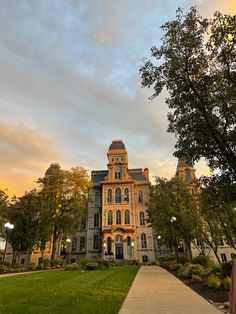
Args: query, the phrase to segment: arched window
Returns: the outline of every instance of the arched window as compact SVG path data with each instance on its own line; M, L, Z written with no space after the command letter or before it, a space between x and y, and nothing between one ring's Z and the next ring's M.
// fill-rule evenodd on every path
M121 212L122 211L118 210L116 212L116 224L119 225L121 224Z
M111 210L109 210L108 213L108 225L112 225L113 223L113 215Z
M108 203L112 203L112 189L109 189L107 195L107 201Z
M117 203L121 203L121 189L120 188L116 188L115 191L115 202Z
M128 247L131 246L131 237L129 235L127 238L127 245Z
M95 206L100 206L100 194L97 190L95 193Z
M146 234L144 233L142 233L141 236L141 248L147 248Z
M115 179L121 179L121 167L116 167L115 174Z
M94 226L95 228L99 227L99 215L100 214L96 213L94 215Z
M129 189L127 188L125 188L124 193L124 197L126 202L128 203L129 201Z
M145 225L145 218L144 213L142 210L140 213L140 223L141 227L143 225Z
M191 183L192 179L191 171L189 169L185 169L184 173L185 175L185 179L186 183Z
M143 195L141 190L139 191L138 192L138 202L139 204L143 204Z
M107 253L110 254L111 254L112 250L112 242L111 237L108 237L107 240Z
M93 238L93 248L94 250L98 250L99 248L99 237L96 233Z
M80 237L80 251L86 250L85 249L85 237L81 236L83 237Z
M72 244L71 251L74 252L77 250L77 239L78 238L74 237L72 239Z
M130 224L130 214L128 209L126 210L125 211L125 224Z

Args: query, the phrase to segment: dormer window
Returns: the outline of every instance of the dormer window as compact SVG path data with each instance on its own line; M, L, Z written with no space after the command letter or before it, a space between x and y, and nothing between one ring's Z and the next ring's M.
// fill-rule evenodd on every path
M115 179L121 179L121 167L116 167L115 174Z

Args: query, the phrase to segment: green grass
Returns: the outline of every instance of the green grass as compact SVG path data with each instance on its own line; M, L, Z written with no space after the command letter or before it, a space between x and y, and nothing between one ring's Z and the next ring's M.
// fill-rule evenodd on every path
M108 270L88 271L67 271L63 270L42 272L3 278L0 277L0 314L26 314L30 313L39 314L71 314L75 313L92 314L98 313L107 314L113 314L118 312L125 298L139 268L138 266L125 266L121 267L115 267Z

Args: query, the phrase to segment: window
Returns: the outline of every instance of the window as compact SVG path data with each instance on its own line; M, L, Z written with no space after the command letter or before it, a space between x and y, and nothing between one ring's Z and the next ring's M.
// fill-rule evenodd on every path
M81 221L81 227L83 230L86 229L86 218L82 218Z
M185 179L186 183L191 183L192 179L192 177L191 173L189 169L186 169L184 173L185 173Z
M130 224L130 215L129 210L125 210L125 224Z
M112 241L110 237L108 237L107 240L107 253L110 254L111 254L112 250Z
M222 238L220 241L220 246L224 246L224 240Z
M120 188L116 188L115 191L115 202L117 203L121 203L121 189Z
M235 253L231 253L231 258L233 261L236 257L236 254Z
M74 252L77 250L77 239L78 238L74 237L72 239L72 244L71 251Z
M227 254L223 253L221 255L222 262L226 262L227 260L226 255Z
M108 203L112 203L112 189L109 189L108 192L107 197L107 201Z
M25 261L24 257L23 260L22 258L20 264L24 265Z
M124 197L125 200L128 204L129 200L129 189L127 188L125 188L124 193L125 196Z
M108 213L108 225L112 225L113 223L113 215L111 210L109 210Z
M94 250L98 250L99 248L99 238L97 234L95 234L93 238L93 248Z
M121 179L121 167L116 167L115 174L115 179Z
M122 211L118 210L116 212L116 224L119 225L121 224L121 212Z
M146 234L144 233L142 233L141 236L141 248L147 248Z
M100 214L96 213L94 215L94 226L95 228L99 227L99 215Z
M127 238L127 245L128 247L131 246L131 237L129 235Z
M142 257L142 261L144 262L148 262L148 257L149 256L145 255L143 256Z
M80 251L84 251L85 249L85 237L81 236L83 237L80 237Z
M145 221L144 212L141 211L140 214L140 223L141 227L143 225L145 225Z
M100 193L99 192L95 192L95 206L100 206Z
M138 202L139 204L143 204L143 195L141 190L139 191L138 192Z

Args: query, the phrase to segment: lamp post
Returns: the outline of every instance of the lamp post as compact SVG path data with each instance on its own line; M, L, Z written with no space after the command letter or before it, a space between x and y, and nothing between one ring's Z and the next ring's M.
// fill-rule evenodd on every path
M133 257L134 253L134 240L132 240L131 243L131 257Z
M5 261L6 253L7 249L8 237L8 231L14 229L14 225L9 222L7 222L7 224L6 222L4 226L6 229L6 240L4 252L3 259L3 264Z
M159 235L157 236L159 251L160 249L160 257L161 255L161 245L160 241L161 239L161 235Z
M174 245L177 247L174 247L174 248L176 252L176 257L178 261L178 249L176 243L176 239L174 235L173 228L171 228L173 239L174 237ZM170 220L172 224L177 220L175 216L172 216L170 219Z

